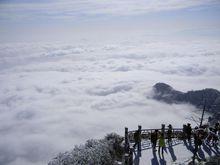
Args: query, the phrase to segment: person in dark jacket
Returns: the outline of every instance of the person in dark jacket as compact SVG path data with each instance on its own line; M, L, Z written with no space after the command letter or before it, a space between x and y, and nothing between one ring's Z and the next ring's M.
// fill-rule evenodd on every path
M186 132L187 128L187 125L185 123L183 126L183 139L185 140L187 136L187 132L186 134L187 130Z
M197 133L195 133L193 134L194 138L194 147L193 158L193 162L195 162L195 157L197 156L198 157L197 153L198 151L199 144L198 141L198 137Z
M165 124L162 124L161 127L161 133L164 134L165 134Z
M207 132L208 132L208 134L205 140L205 142L207 145L211 145L210 144L213 138L213 133L214 135L213 129L210 127Z
M156 146L158 138L158 130L155 130L155 131L151 133L151 138L152 148L155 153L156 150Z
M220 127L219 123L216 123L214 128L214 132L216 135L219 130L219 126Z
M133 146L134 150L135 148L138 144L139 140L139 131L137 129L134 134L134 140L135 144Z
M200 132L195 132L194 135L194 146L195 148L194 149L193 162L195 161L195 157L198 157L198 153L197 155L199 149L200 149L203 142L202 141L202 136L198 133Z
M191 124L188 123L186 127L186 133L188 141L189 142L191 142L191 137L192 131Z
M213 146L217 146L218 144L219 139L217 134L214 134L213 139Z
M172 132L173 134L172 129L172 125L170 123L168 126L167 135L168 141L168 145L172 145Z
M218 142L219 139L217 133L216 135L217 131L215 134L215 128L213 129L214 128L209 128L209 130L210 130L208 135L206 139L206 142L209 146L211 141L212 141L212 146L217 146Z
M202 143L203 145L202 135L200 134L198 134L197 143L198 143L198 147L200 150Z

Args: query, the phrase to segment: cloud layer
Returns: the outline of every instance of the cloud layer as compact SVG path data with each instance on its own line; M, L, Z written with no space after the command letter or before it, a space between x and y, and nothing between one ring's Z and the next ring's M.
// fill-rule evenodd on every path
M196 109L189 105L168 105L150 99L152 86L157 82L165 82L180 90L184 91L209 87L220 89L220 64L220 45L219 41L163 42L135 42L128 41L111 44L94 44L89 43L71 44L56 43L52 44L39 43L1 44L0 49L0 127L0 164L11 165L32 165L45 164L58 153L70 149L75 145L81 143L90 138L99 138L110 132L116 132L123 135L125 125L130 129L135 129L139 123L145 128L152 127L159 128L161 123L172 124L176 127L181 127L183 123L190 121L191 116L196 113Z

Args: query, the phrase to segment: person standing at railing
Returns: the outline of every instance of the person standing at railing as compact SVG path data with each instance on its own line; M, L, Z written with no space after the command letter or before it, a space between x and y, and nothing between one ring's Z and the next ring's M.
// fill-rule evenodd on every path
M139 142L139 131L137 129L134 134L134 140L135 144L133 146L134 150L136 146L137 146Z
M167 134L168 142L167 140L168 144L168 145L172 145L172 133L173 133L172 129L172 125L170 123L168 126Z
M186 134L187 130L187 125L184 124L183 127L183 131L182 129L183 133L183 139L184 141L187 137L187 132Z
M217 122L214 127L214 130L213 130L216 135L220 129L220 124Z
M197 130L196 132L195 130L194 135L194 149L193 162L195 162L195 159L196 157L199 158L198 154L197 154L199 149L201 148L202 142L202 137Z
M187 137L189 144L191 141L191 137L192 131L191 124L189 122L186 127L186 131Z
M209 128L209 133L205 140L207 145L209 145L210 147L211 143L210 145L211 141L212 141L212 146L216 146L218 143L218 135L216 134L215 133L213 128Z
M158 130L156 129L155 131L151 133L151 138L152 148L155 153L156 150L156 146L158 138Z
M165 134L165 124L162 124L161 127L161 133Z
M165 142L164 133L161 133L159 139L159 147L158 152L160 155L160 148L162 151L162 155L163 155L165 147Z

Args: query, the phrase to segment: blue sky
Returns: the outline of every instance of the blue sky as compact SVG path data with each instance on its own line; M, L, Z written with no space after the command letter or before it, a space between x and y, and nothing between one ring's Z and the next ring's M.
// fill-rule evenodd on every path
M155 35L190 36L215 38L219 38L220 34L220 2L215 0L201 0L197 1L193 0L141 0L137 1L131 0L101 0L73 0L75 1L67 0L40 0L36 1L32 0L0 0L0 28L1 42L14 41L22 41L61 40L76 38L94 36L96 34L105 34L126 36L132 33L136 33L142 35Z

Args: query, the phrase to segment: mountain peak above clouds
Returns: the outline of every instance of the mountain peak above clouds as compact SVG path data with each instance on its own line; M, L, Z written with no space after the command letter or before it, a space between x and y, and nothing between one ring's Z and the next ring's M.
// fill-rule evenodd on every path
M173 89L170 85L163 83L157 83L153 86L156 91L163 93L171 92Z
M206 99L206 107L208 111L216 113L216 112L220 112L220 92L217 90L212 88L208 88L199 90L194 90L186 92L185 93L174 89L170 85L163 83L159 82L161 83L156 83L153 87L153 89L154 93L153 98L157 100L163 101L170 104L173 103L189 103L197 107L203 107Z

